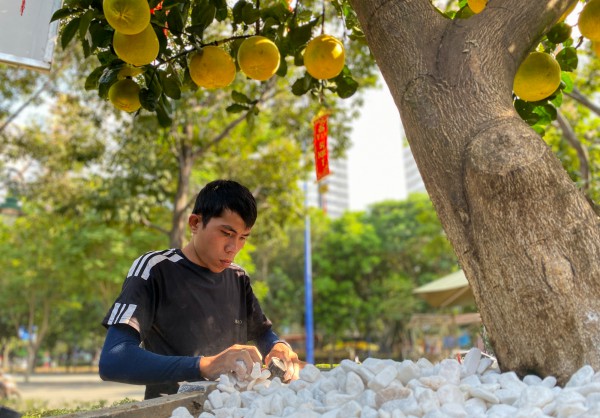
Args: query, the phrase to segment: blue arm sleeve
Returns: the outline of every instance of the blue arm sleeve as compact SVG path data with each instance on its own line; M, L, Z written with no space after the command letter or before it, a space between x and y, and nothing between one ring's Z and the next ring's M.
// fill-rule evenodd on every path
M256 343L257 347L264 358L271 350L275 344L280 342L285 344L289 346L289 344L279 338L275 332L270 329L257 338Z
M195 381L202 379L200 375L199 363L200 357L172 356L159 355L143 349L139 346L141 341L139 333L131 327L126 325L113 325L108 328L107 336L101 354L99 364L99 372L101 379L131 384L152 384L168 382Z

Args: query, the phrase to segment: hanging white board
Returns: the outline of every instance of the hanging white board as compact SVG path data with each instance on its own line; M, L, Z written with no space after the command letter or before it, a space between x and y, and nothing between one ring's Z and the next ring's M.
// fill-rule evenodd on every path
M49 72L51 68L58 30L59 21L49 22L52 16L61 6L62 0L0 0L0 62L8 63L33 69L44 72Z

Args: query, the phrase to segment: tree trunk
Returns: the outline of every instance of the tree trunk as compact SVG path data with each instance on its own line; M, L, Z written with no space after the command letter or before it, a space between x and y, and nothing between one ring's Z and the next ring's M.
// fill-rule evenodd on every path
M598 218L582 193L578 191L557 159L539 136L520 119L512 104L512 81L518 65L573 0L540 0L525 2L518 0L490 0L484 12L467 19L449 20L435 11L428 0L351 0L369 44L399 110L407 138L429 194L473 290L477 304L501 368L515 371L521 376L532 373L541 376L554 375L563 383L585 363L600 371L600 234Z

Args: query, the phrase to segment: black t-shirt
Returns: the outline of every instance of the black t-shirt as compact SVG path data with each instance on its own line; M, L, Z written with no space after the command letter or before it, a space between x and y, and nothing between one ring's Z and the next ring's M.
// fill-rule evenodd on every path
M246 344L270 329L272 324L263 313L250 285L250 278L242 268L234 264L220 273L214 273L189 261L178 248L147 253L135 260L127 275L121 293L103 320L103 325L128 324L134 316L139 324L143 348L158 354L185 356L215 355L234 344Z

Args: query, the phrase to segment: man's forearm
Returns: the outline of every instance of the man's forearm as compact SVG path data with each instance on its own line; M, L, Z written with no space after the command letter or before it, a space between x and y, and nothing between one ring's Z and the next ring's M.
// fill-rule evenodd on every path
M152 384L168 382L192 381L201 379L199 364L199 357L174 356L160 355L150 352L139 347L140 341L139 333L129 326L122 325L109 327L105 343L100 357L99 368L100 377L104 380L133 384Z

